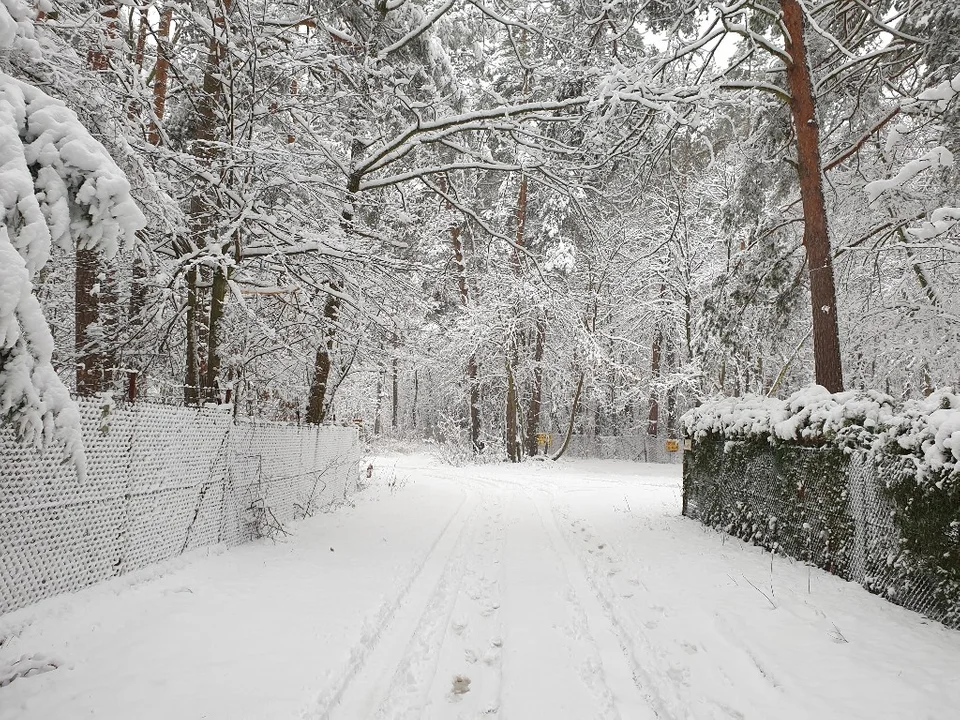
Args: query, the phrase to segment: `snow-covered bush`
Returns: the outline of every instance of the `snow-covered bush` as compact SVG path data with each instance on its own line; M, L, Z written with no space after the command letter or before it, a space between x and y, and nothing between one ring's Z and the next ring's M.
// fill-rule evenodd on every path
M874 391L849 391L832 394L821 386L814 385L800 390L783 400L764 396L750 395L738 398L722 398L708 401L684 414L680 420L680 428L687 438L702 439L713 436L730 440L756 438L762 438L770 442L796 442L815 445L838 441L848 445L863 437L864 432L871 432L893 412L893 398Z
M899 412L886 418L875 442L878 451L909 456L914 460L919 479L942 483L951 478L954 483L960 479L960 396L948 388L940 390L921 400L908 400Z
M877 454L909 456L916 467L918 482L936 478L933 482L960 481L960 396L947 387L921 400L908 400L899 409L890 396L874 391L849 391L833 394L818 385L798 391L784 400L757 395L709 400L684 414L679 423L683 436L697 440L712 438L731 440L757 439L771 443L798 443L812 445L837 444L849 450L859 448Z
M34 278L49 259L52 242L66 248L98 249L107 259L115 255L122 240L129 238L146 223L130 194L129 182L101 144L89 134L70 109L43 91L0 71L0 284L0 417L12 422L24 440L37 445L54 441L63 442L67 455L83 477L83 454L79 431L79 417L67 391L52 366L53 338L34 292ZM0 0L0 52L38 54L38 45L33 40L32 10L19 0Z

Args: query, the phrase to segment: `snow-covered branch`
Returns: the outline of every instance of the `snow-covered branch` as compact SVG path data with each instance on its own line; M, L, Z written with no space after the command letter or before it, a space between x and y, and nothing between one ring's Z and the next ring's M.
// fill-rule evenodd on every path
M11 417L22 439L37 446L54 441L64 443L66 454L83 477L84 465L78 412L52 365L54 341L34 291L33 279L50 257L51 241L67 248L97 249L107 258L115 255L122 240L131 238L146 222L130 195L130 184L102 145L88 133L72 110L35 87L0 72L0 307L0 417ZM14 50L35 49L29 42L32 38L31 16L17 0L2 0L0 7L0 46Z

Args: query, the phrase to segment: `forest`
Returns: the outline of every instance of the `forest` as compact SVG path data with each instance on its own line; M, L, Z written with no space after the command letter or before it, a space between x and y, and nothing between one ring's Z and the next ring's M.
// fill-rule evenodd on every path
M229 404L238 415L296 423L362 423L366 433L423 438L513 461L540 452L538 437L672 435L680 413L710 396L784 395L815 382L828 390L871 389L904 399L960 384L960 201L952 150L960 146L960 3L952 0L293 0L0 0L0 412L29 441L80 442L70 396L194 405Z

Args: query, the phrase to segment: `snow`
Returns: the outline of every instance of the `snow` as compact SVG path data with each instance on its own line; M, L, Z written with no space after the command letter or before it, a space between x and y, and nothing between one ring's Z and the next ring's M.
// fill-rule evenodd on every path
M921 479L946 472L955 474L960 470L960 396L947 388L936 391L926 398L907 401L900 413L886 420L877 441L878 445L894 443L904 451L913 455Z
M31 5L23 0L0 0L0 49L12 49L32 53L39 52L39 47L33 37L33 20L36 14ZM42 10L50 10L49 3L44 2Z
M950 232L960 221L960 208L950 207L943 207L935 210L931 213L930 220L922 223L919 227L905 229L908 234L921 240L930 240Z
M757 718L948 718L960 707L960 634L882 600L857 586L786 558L775 557L681 517L679 468L603 461L448 467L425 455L374 458L374 479L352 507L299 522L288 538L193 554L70 596L57 597L0 619L0 668L36 668L0 688L0 720L35 720L65 717L254 719L469 718Z

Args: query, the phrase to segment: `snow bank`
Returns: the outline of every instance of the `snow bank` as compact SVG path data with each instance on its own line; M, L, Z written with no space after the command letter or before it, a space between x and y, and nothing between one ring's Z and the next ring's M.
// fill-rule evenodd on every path
M960 627L960 396L947 389L895 406L891 398L876 392L855 391L832 394L818 386L803 389L784 400L753 396L712 400L682 416L680 424L685 435L696 441L684 464L685 512L709 525L777 552L783 552L859 582L897 603L926 613L952 627Z

